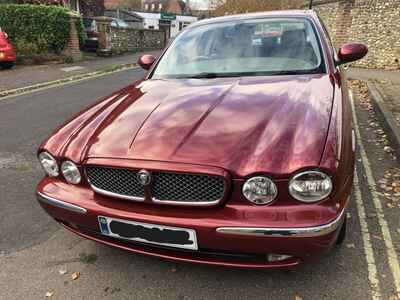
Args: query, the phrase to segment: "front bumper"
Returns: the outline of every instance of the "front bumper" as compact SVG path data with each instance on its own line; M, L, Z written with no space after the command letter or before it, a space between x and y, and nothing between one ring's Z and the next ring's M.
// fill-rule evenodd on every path
M183 208L159 206L114 199L97 194L87 187L69 185L59 180L46 177L38 186L37 197L42 207L54 218L70 230L84 237L109 245L139 253L175 260L208 264L252 268L288 267L297 265L301 262L322 256L334 246L342 223L351 187L344 191L342 198L335 206L320 206L318 211L307 205L300 205L296 208L273 206L261 208L252 206L226 203L225 207L205 208ZM101 235L97 219L99 215L141 222L186 228L195 230L198 238L199 251L192 251L145 245L116 239ZM281 261L268 261L268 254L287 255L291 257Z

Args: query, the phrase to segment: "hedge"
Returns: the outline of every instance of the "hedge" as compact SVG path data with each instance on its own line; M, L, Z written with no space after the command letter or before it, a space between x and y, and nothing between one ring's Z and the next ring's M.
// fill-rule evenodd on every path
M31 45L42 51L46 50L53 53L60 53L68 43L70 26L69 20L70 18L68 10L62 7L56 6L33 5L25 4L21 5L13 4L0 5L0 25L7 33L12 42L19 45L24 43ZM85 37L85 33L82 21L76 23L80 40L83 44Z

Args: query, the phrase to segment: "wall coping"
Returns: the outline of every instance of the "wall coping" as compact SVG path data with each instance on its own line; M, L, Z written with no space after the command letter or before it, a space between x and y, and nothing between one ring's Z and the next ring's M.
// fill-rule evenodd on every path
M137 31L150 32L165 32L162 30L151 29L143 28L130 28L132 27L124 28L112 27L112 30L122 30L120 31L125 30Z
M337 3L342 2L346 2L343 0L319 0L315 1L315 0L313 2L313 7L323 5ZM307 3L301 6L304 8L307 8L308 10L309 4L310 3Z

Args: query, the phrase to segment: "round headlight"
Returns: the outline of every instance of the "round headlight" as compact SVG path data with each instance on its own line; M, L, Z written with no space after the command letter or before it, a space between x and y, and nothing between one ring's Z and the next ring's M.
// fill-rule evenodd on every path
M333 188L332 182L329 176L324 173L317 171L306 171L295 175L289 182L289 192L291 196L300 201L310 203L319 201L329 196Z
M277 194L277 188L273 181L266 177L260 176L256 176L258 177L253 177L247 180L243 186L242 191L246 199L255 204L259 205L263 205L267 204L271 202L276 198Z
M61 166L61 170L66 181L72 184L79 184L81 180L81 176L78 168L73 162L69 161L64 161Z
M41 152L38 157L39 159L39 161L46 174L52 177L57 177L59 174L59 170L57 162L54 158L53 156L46 152Z

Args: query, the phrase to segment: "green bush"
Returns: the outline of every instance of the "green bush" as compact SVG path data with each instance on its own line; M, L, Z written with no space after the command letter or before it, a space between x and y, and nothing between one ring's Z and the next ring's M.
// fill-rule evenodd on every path
M80 45L83 46L87 37L86 31L84 25L82 17L81 19L80 17L76 25L77 27L78 34L79 40Z
M32 54L45 53L47 52L59 54L64 48L68 42L70 26L69 20L70 18L68 10L62 7L57 6L4 4L6 5L0 5L0 25L8 34L11 40L16 46L17 54L28 55L30 50ZM82 20L77 25L78 34L80 38L80 42L84 43L85 35Z

